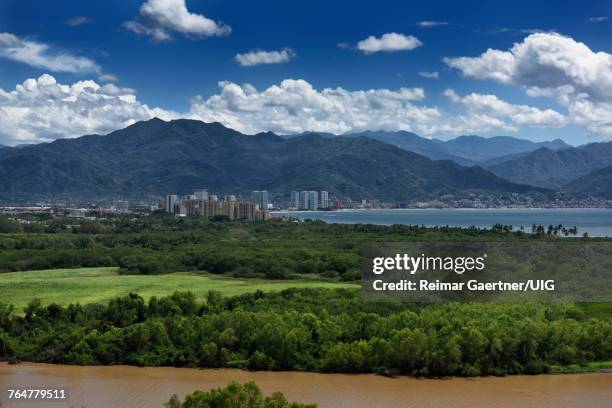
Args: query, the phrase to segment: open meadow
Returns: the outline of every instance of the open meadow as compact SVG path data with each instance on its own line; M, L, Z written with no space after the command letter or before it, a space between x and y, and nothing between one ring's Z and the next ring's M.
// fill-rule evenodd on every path
M254 291L280 291L290 287L301 288L337 288L344 287L357 288L357 284L300 279L286 280L244 279L217 276L212 274L183 272L160 275L120 275L115 267L61 269L15 272L0 274L0 302L13 304L18 313L34 298L39 298L44 306L53 303L66 306L71 303L102 303L131 293L137 293L144 298L167 296L175 292L191 291L199 299L204 299L209 290L219 291L226 297Z

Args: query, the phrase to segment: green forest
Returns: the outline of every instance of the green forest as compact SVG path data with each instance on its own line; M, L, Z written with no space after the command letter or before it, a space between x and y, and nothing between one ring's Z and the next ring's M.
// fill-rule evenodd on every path
M0 305L0 355L2 359L71 364L119 364L194 367L229 367L259 370L299 370L329 372L400 374L431 376L461 375L466 376L546 373L555 365L583 364L612 360L612 319L594 317L580 307L572 304L500 303L452 303L432 305L401 303L363 303L356 289L288 289L281 292L256 292L227 298L212 290L205 302L198 302L191 293L176 293L169 297L153 297L147 302L135 294L112 300L108 305L98 304L59 306L54 304L43 306L35 300L26 308L24 315L16 315L10 305Z
M359 280L361 275L361 249L365 243L379 242L472 240L489 241L522 241L554 239L558 226L541 227L542 233L530 234L507 226L497 225L490 229L444 227L428 228L423 226L397 225L392 226L327 224L319 221L297 222L272 221L266 222L212 222L198 218L177 219L164 213L156 213L151 216L110 217L105 219L89 220L35 216L25 222L19 222L0 217L0 272L87 267L120 267L120 273L153 275L181 271L203 271L215 274L226 274L236 277L278 279L316 275L326 278L347 281Z
M143 366L226 367L260 370L297 370L323 372L376 373L385 375L458 376L537 374L612 361L612 317L609 304L537 303L367 303L361 299L359 289L345 288L290 287L281 291L255 291L229 296L213 290L200 297L186 291L145 297L134 292L105 302L78 304L66 293L66 301L45 304L33 298L22 311L14 308L12 299L0 298L0 360L90 365L126 364ZM0 272L9 272L56 268L115 267L126 275L156 275L180 272L215 274L227 279L292 280L315 278L330 281L358 281L361 273L361 249L365 243L413 241L542 241L559 239L553 233L529 234L506 225L487 229L413 226L336 225L319 222L269 221L256 223L179 219L158 213L93 219L73 219L32 214L17 221L0 217ZM562 238L582 241L590 238Z

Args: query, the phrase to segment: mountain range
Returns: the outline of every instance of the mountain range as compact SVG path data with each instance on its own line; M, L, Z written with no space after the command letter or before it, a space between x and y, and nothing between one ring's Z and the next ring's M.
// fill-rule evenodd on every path
M605 143L593 143L577 147L568 148L560 150L554 150L544 147L517 158L501 162L497 164L486 166L488 170L501 177L514 182L552 189L562 189L570 183L612 164L612 142ZM575 190L572 186L571 190Z
M471 160L481 163L494 160L499 161L504 161L509 157L513 157L531 152L544 147L553 150L560 150L572 147L560 139L556 139L551 141L535 142L508 136L496 136L488 138L472 135L468 136L461 136L445 142L445 145L454 149L468 155Z
M49 143L0 150L0 199L39 199L62 196L83 198L160 196L168 192L183 194L202 187L220 193L246 193L258 189L266 189L272 193L287 195L292 190L316 189L355 199L363 198L399 201L433 197L449 193L461 194L473 191L529 193L549 191L507 181L480 167L465 167L449 160L436 161L393 145L366 137L328 137L312 134L287 139L268 132L251 136L242 134L220 124L181 119L168 122L153 118L105 135L89 135L74 139L62 139Z
M578 193L593 194L608 199L612 199L612 166L609 166L595 171L586 176L581 177L571 182L566 186L567 190Z
M487 138L472 135L462 136L446 141L424 138L414 133L403 131L394 132L376 131L367 131L340 136L347 138L365 137L384 142L435 160L450 160L465 166L477 165L490 171L500 177L516 183L530 185L549 189L598 194L605 190L605 187L596 188L590 183L586 183L592 172L596 172L612 164L612 142L602 143L593 143L577 147L573 147L558 139L542 142L535 142L508 136L498 136ZM576 179L594 188L579 188L579 184L572 184ZM323 137L332 138L339 136L324 133ZM593 177L600 179L600 174L593 173Z
M411 132L403 131L390 132L386 131L365 131L338 136L327 133L317 133L309 132L291 136L284 136L288 138L316 134L328 138L342 137L349 138L364 137L381 141L424 156L434 160L451 160L463 165L477 165L494 164L519 157L543 147L556 150L572 147L559 139L542 142L535 142L508 136L496 136L488 138L472 135L461 136L447 141L425 138Z

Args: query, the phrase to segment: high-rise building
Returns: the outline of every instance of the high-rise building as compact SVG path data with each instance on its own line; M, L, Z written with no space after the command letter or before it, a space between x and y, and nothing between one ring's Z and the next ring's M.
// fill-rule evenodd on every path
M113 211L120 212L128 212L129 210L129 204L127 200L115 200L112 207Z
M297 191L291 191L290 198L290 207L295 208L293 209L298 209L300 206L299 192Z
M308 209L309 207L309 192L307 191L301 191L299 194L299 202L298 209L303 210Z
M181 203L185 208L185 214L192 216L200 216L208 218L216 216L225 216L232 220L240 219L249 220L266 220L269 216L269 212L259 209L256 203L249 202L227 201L201 200L198 199L194 200L186 200Z
M309 191L308 194L308 209L311 210L317 210L319 206L319 201L318 192L316 191Z
M175 207L177 203L178 198L177 195L173 194L167 194L165 200L164 204L164 208L167 212L175 214Z
M268 196L268 191L264 190L260 191L253 191L252 194L252 201L259 205L259 208L263 210L267 210L268 208L269 201Z
M328 192L326 191L322 191L320 192L321 208L324 209L328 209L329 207L329 199Z
M196 199L200 199L207 200L209 197L208 191L205 189L199 189L194 192L194 194Z
M208 218L217 217L227 217L232 220L242 219L245 220L267 220L270 216L269 212L265 209L260 209L260 203L251 202L237 201L235 195L224 194L222 202L216 194L210 194L205 190L197 190L192 194L183 196L179 199L177 195L171 194L166 195L165 200L160 205L168 212L178 216L200 216ZM263 197L259 197L261 204L266 205L268 198L267 191L263 191Z

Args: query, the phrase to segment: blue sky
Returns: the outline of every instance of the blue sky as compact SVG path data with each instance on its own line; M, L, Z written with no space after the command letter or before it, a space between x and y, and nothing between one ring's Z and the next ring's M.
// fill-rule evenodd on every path
M88 1L2 0L0 6L0 73L0 88L8 95L27 80L46 74L54 78L38 82L37 100L23 95L0 97L0 121L6 124L0 143L36 142L88 133L103 133L155 114L166 118L189 117L218 121L249 133L264 130L289 133L311 129L338 133L378 128L410 130L425 136L447 138L466 133L489 135L507 134L539 141L558 137L575 144L612 138L612 100L610 64L612 49L612 3L608 1L516 1L512 2L456 1L403 2L380 0L375 2L325 1L116 0ZM90 80L107 90L95 90L83 106L48 101L52 87ZM276 62L242 67L235 55L264 50L270 54L251 57ZM498 60L482 56L488 48L509 55L516 67L508 74ZM44 46L44 51L16 58L14 52ZM185 5L186 17L173 22L175 5ZM364 119L363 100L372 101L372 118ZM85 116L72 120L57 118L62 112ZM80 86L66 95L85 99ZM358 44L372 36L370 52ZM282 88L281 103L275 104L276 86ZM515 43L525 45L516 55L509 51ZM342 87L347 96L323 91ZM126 95L137 100L126 108ZM528 67L530 58L543 61ZM280 85L287 79L303 81ZM402 37L387 38L382 36L393 33ZM452 60L461 57L473 58L467 61ZM58 56L74 57L64 62ZM256 90L242 88L250 83ZM246 91L249 96L236 95Z

